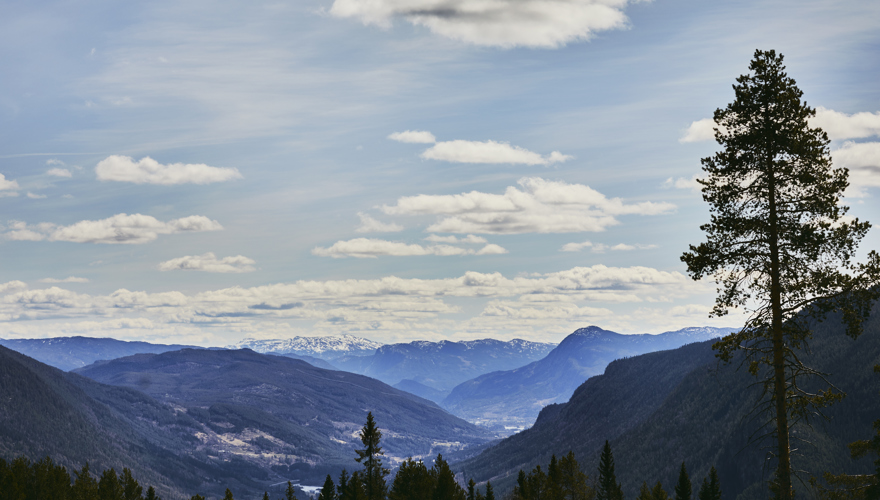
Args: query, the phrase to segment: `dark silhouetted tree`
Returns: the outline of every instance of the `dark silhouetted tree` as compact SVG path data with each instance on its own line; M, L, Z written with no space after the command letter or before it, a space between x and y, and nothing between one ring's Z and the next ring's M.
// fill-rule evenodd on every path
M433 500L465 500L466 496L464 489L456 482L454 474L449 467L447 462L443 459L441 454L438 455L431 470L431 473L435 480L435 486L433 494Z
M617 482L613 455L608 441L606 441L600 456L600 462L598 468L598 473L596 495L596 500L623 500L622 486Z
M651 491L651 496L653 500L669 500L669 494L664 490L662 485L660 481L658 481L654 486Z
M390 471L383 467L380 456L385 455L380 445L381 433L375 423L372 413L368 412L367 421L359 434L364 448L356 451L358 456L356 460L364 466L363 479L367 500L380 500L385 498L386 490L385 478Z
M849 336L858 336L879 289L871 287L880 281L880 255L871 251L866 265L851 260L871 224L846 217L847 208L839 202L848 184L848 170L832 168L827 136L821 129L809 127L808 119L816 113L801 100L802 92L785 72L782 54L757 50L749 67L750 73L736 78L734 102L714 112L715 138L724 149L701 161L707 178L701 179L703 199L710 204L711 221L701 227L708 239L681 255L692 278L714 277L720 287L712 315L723 316L732 308L743 307L751 313L742 330L726 337L715 345L721 359L729 362L737 350L746 352L748 370L762 382L765 396L763 408L768 412L769 435L775 438L776 473L770 487L778 499L792 499L790 426L842 397L831 388L811 393L799 382L804 377L821 374L804 365L797 354L811 337L810 320L822 320L832 311L841 313Z
M432 498L435 485L435 478L430 472L421 460L417 461L409 459L401 463L393 482L388 496L390 500L419 500Z
M492 487L490 482L487 481L486 488L485 500L495 500L494 491Z
M717 471L713 465L710 470L708 477L704 478L698 494L698 500L721 500L721 493L720 484Z
M318 497L318 500L338 500L338 496L337 494L336 487L331 476L328 474L325 480L325 482Z
M677 483L674 489L675 496L675 500L692 500L692 484L686 469L684 461L682 462L679 477Z
M161 499L157 494L153 486L149 486L146 493L144 497L145 499L146 500L161 500Z

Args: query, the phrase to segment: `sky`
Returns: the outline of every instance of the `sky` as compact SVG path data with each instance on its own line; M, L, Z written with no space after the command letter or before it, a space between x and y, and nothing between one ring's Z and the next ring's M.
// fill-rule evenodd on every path
M880 224L880 3L875 1L519 0L358 0L117 2L100 0L30 2L6 0L0 28L0 338L39 338L76 335L203 345L227 345L246 339L348 334L386 343L415 340L524 339L557 342L579 327L594 325L622 333L657 333L692 326L740 326L742 313L710 319L716 285L690 279L680 255L705 239L699 228L710 216L695 183L701 160L719 148L712 138L712 112L734 100L732 86L757 49L778 51L816 115L812 122L830 134L833 164L850 169L852 184L845 199L854 216ZM860 256L880 246L876 228L862 242Z

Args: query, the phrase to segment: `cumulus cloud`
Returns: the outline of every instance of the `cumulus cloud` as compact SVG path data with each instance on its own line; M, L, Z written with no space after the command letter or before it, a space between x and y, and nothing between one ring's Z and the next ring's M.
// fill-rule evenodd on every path
M595 33L625 27L628 19L622 10L631 2L624 0L500 0L489 2L472 2L441 0L379 0L367 2L359 0L335 0L330 10L331 15L346 18L355 18L367 25L390 26L394 18L402 18L415 25L424 26L439 35L473 44L508 48L516 46L554 48L573 42L590 39Z
M460 163L503 164L549 165L566 161L574 157L554 151L549 155L544 156L517 146L512 146L507 142L454 140L437 143L420 154L421 158Z
M816 114L810 121L810 126L822 128L832 140L863 138L880 135L880 113L861 112L849 115L819 106L816 110Z
M658 246L653 244L648 245L642 244L631 245L622 243L610 246L603 244L594 244L589 241L586 241L579 243L574 242L563 245L560 250L564 252L579 252L586 248L590 248L593 253L604 253L607 251L630 251L640 249L650 249L655 248Z
M18 184L16 180L7 180L4 175L5 174L0 174L0 191L8 191L20 189Z
M845 195L852 197L863 197L867 195L867 188L880 187L880 142L870 142L862 143L846 142L839 148L831 152L834 166L849 168L850 174L850 186Z
M222 168L214 167L203 164L190 164L176 163L164 165L149 157L145 157L138 161L128 156L112 155L98 163L95 169L98 179L104 181L111 181L130 182L140 184L151 184L170 185L191 183L196 184L206 184L243 178L236 168Z
M360 212L357 214L361 221L361 225L355 231L361 233L376 232L399 232L404 230L404 227L395 223L384 223L375 219L367 214Z
M50 241L64 241L82 243L128 244L139 244L151 242L157 238L159 234L166 234L222 230L223 228L218 222L203 216L190 216L165 222L160 221L151 216L136 214L130 215L123 213L101 220L84 220L68 226L60 226L50 223L42 223L35 226L28 226L25 222L13 221L9 224L10 230L3 234L7 239L37 241L46 239Z
M27 192L26 194L28 198L33 199L43 199L47 198L47 195L36 194L31 192Z
M181 270L193 270L218 273L235 273L250 272L255 270L255 261L241 255L226 257L219 260L213 252L209 252L201 255L191 256L186 256L165 261L158 265L158 269L162 271Z
M880 113L861 112L852 114L846 114L819 106L816 110L816 115L810 119L809 126L822 128L831 140L857 139L880 135ZM683 143L713 140L715 123L713 119L707 118L692 122L685 134L679 141Z
M60 177L65 178L71 178L72 176L71 171L65 168L55 168L51 168L45 173L50 176Z
M402 242L363 238L357 238L350 240L337 242L329 248L317 247L312 250L312 254L319 256L327 256L337 258L351 257L360 258L375 258L381 256L416 256L433 255L440 256L473 255L487 255L507 253L507 250L497 245L489 244L478 250L463 248L444 244L430 245L408 244Z
M682 143L699 142L713 140L715 136L714 135L715 121L711 118L707 118L692 122L684 134L678 141Z
M663 188L688 189L696 192L700 192L703 186L696 180L700 177L696 174L689 179L681 177L676 179L669 177L663 184Z
M399 198L396 205L381 207L385 213L393 215L438 215L440 220L427 228L428 232L494 234L597 232L619 223L615 216L634 214L641 215L654 215L668 213L676 207L668 203L646 202L626 204L619 198L609 198L587 186L527 177L518 180L519 188L512 186L507 188L504 194L492 194L475 191L454 195L419 195Z
M389 135L388 138L399 142L408 143L422 143L427 144L436 142L435 136L431 133L427 131L412 131L408 130L403 132L396 132Z
M4 283L0 283L0 295L9 293L16 292L27 289L27 285L21 281L16 280Z
M50 278L45 278L38 281L44 283L88 283L90 279L80 277L70 276L64 279Z

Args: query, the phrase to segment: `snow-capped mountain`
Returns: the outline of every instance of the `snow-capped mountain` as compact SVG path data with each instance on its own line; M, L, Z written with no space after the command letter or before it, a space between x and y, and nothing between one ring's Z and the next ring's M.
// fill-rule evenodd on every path
M343 356L360 356L371 355L383 344L366 339L350 335L339 335L335 336L311 337L296 337L285 339L259 339L247 338L236 344L226 346L227 349L239 349L246 348L261 353L284 354L294 354L304 356L311 356L327 360L331 360Z

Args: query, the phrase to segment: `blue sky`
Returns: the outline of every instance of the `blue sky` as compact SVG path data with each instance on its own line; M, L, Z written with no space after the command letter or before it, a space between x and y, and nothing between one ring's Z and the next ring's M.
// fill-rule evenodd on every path
M701 159L716 151L704 119L733 99L732 85L758 48L781 51L808 104L820 108L815 122L829 132L835 164L851 168L853 184L846 199L853 215L879 223L880 158L880 5L876 2L541 0L303 0L296 2L6 2L0 25L0 211L0 338L82 335L223 346L246 337L279 338L297 335L353 334L382 342L422 339L525 338L556 342L578 327L593 324L624 333L652 333L698 325L736 326L742 317L708 318L715 285L690 281L679 258L689 243L698 243L709 211L693 187ZM861 244L864 250L880 247L877 229Z

